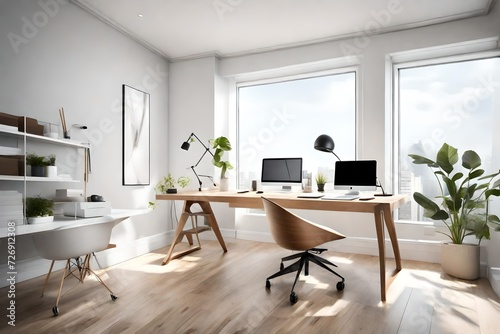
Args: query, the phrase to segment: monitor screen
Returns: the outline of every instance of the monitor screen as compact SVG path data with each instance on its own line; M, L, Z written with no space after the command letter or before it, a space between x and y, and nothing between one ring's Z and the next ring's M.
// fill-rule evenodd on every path
M291 183L297 183L301 184L302 180L302 158L264 158L262 162L261 182L271 184L280 184L285 185Z
M353 192L366 191L376 191L377 179L377 175L376 160L357 160L355 161L337 161L335 166L334 181L334 188L337 190L348 190Z

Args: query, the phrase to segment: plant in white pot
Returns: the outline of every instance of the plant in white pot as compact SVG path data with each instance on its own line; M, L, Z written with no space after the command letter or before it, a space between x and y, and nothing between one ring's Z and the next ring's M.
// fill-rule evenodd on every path
M409 154L415 164L427 165L433 172L439 185L440 195L436 197L439 204L419 192L413 193L413 198L424 210L424 216L434 220L442 221L446 226L448 231L442 233L449 237L452 243L443 243L441 251L441 264L444 271L453 276L464 279L475 279L479 277L479 257L480 243L483 238L490 239L490 228L500 232L500 219L489 212L489 201L491 196L500 197L500 181L496 178L500 173L498 172L484 176L485 172L481 167L481 159L475 151L469 150L465 151L461 158L461 164L465 171L455 170L455 165L460 161L457 149L445 143L437 153L435 161L431 159L415 154ZM477 244L468 244L464 243L465 236L474 235L477 239Z
M221 168L220 183L220 191L227 191L229 186L229 181L226 175L226 171L233 168L229 161L223 161L222 159L223 153L232 149L230 142L227 137L222 136L210 140L209 142L213 149L215 149L213 156L212 162L214 166Z
M46 177L55 178L57 177L57 171L56 160L56 156L53 154L52 154L47 157L45 157L45 175Z
M43 223L48 222L52 222L54 217L53 216L53 201L49 199L41 197L27 197L26 200L26 216L29 224Z

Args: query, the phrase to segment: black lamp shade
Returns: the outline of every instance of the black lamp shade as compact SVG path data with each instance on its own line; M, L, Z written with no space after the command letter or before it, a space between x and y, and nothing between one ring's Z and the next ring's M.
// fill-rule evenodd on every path
M187 142L183 142L182 146L181 144L181 149L186 150L186 151L189 150L190 146L190 143L186 141Z
M323 135L318 136L314 143L314 147L315 149L320 151L333 153L333 152L335 145L333 139L329 136L325 134L321 134Z

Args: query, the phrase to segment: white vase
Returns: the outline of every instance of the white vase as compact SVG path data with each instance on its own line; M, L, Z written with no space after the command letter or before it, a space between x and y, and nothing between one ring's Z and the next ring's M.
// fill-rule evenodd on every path
M443 271L447 274L461 279L472 280L479 278L480 274L480 246L471 244L463 244L443 243L441 247L441 264Z
M28 222L28 224L37 224L44 223L53 222L54 218L54 216L46 216L42 217L31 217L27 218Z
M45 169L45 177L54 178L58 177L57 176L57 166L46 166Z
M228 191L229 187L229 179L227 178L223 178L221 179L220 180L220 191Z

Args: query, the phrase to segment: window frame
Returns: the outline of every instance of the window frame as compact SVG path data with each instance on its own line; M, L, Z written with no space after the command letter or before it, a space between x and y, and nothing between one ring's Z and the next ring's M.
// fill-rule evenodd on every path
M400 97L399 74L401 69L406 69L427 66L440 65L485 59L500 58L500 50L489 50L487 51L472 52L455 55L447 55L437 56L433 58L429 58L420 52L418 57L405 59L407 57L395 57L391 63L391 74L392 88L390 93L392 94L392 101L390 117L392 118L392 161L391 166L394 172L391 182L395 192L399 192L400 186L400 162L402 158L400 151L400 140L401 136L399 119L400 115ZM399 223L426 224L431 224L435 226L444 226L444 223L435 221L409 220L403 220L399 219L399 212L395 211L395 220Z
M236 173L237 188L245 188L245 186L239 184L240 162L240 156L239 152L240 148L240 95L239 97L240 88L249 87L258 85L279 83L284 82L326 76L350 73L354 73L355 87L355 110L354 121L355 141L354 150L355 158L358 159L359 149L359 144L360 140L359 136L360 130L360 101L361 97L360 82L361 82L359 65L352 65L322 70L308 71L297 73L283 74L275 76L271 76L267 73L263 73L260 77L254 75L250 76L246 81L244 77L239 77L234 86L235 88L235 109L236 113L235 122L235 127L236 145L238 152L236 155L236 165L235 169Z

